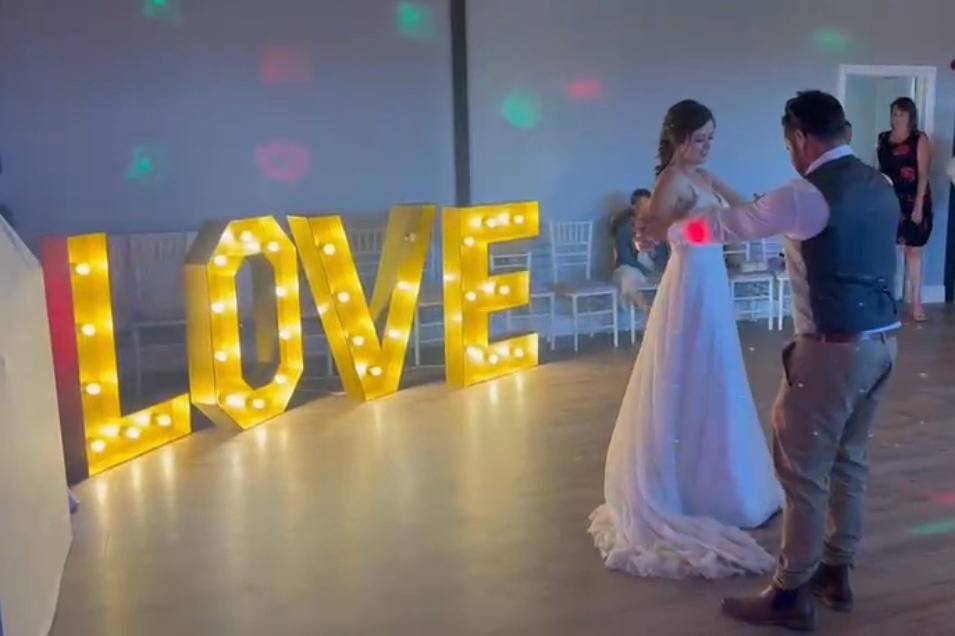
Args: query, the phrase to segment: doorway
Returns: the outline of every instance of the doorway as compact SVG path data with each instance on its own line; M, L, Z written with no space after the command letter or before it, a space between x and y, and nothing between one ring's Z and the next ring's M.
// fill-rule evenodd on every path
M911 98L918 108L920 129L933 139L936 78L936 67L926 66L845 65L839 65L838 97L844 107L847 119L852 123L852 138L851 145L858 158L878 168L877 153L878 134L889 128L889 117L890 105L896 98L904 96ZM898 263L895 284L895 296L902 299L904 291L904 258L901 248L898 252ZM923 288L923 298L928 301L926 297Z

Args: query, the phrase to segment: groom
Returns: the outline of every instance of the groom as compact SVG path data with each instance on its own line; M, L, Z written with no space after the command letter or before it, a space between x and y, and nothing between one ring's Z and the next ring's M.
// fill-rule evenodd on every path
M784 234L786 263L792 286L795 339L783 351L784 376L772 414L774 466L786 493L782 546L772 584L756 596L724 599L723 611L737 621L812 630L815 621L813 594L833 610L850 611L853 601L849 575L862 532L863 498L868 474L867 443L877 408L896 360L896 330L901 327L890 286L896 269L895 237L900 208L892 187L880 173L857 159L845 142L846 123L843 109L837 99L820 91L805 91L787 102L782 122L786 146L794 167L802 177L746 206L713 209L696 220L668 226L665 222L644 221L638 229L638 241L651 244L669 237L669 241L735 243Z

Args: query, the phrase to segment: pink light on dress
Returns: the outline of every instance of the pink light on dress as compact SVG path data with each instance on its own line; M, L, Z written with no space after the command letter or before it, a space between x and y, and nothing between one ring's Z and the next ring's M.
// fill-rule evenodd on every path
M307 146L299 142L280 140L271 140L263 146L256 147L255 153L258 166L263 175L269 180L283 183L292 184L299 182L308 174L311 168L311 153Z
M314 78L312 65L305 45L284 44L269 46L264 54L260 69L260 77L263 83L271 85L290 84L310 84Z
M704 245L710 243L710 234L708 225L703 220L695 220L687 223L685 227L685 235L689 244L694 245Z
M578 101L597 101L603 97L603 86L601 80L595 77L585 77L576 79L565 86L565 93L571 99Z

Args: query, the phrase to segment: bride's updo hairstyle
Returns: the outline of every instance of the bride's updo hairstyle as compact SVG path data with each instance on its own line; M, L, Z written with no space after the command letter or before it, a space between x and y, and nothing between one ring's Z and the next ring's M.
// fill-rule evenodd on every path
M709 108L695 100L683 100L670 107L663 122L660 136L658 154L659 164L655 169L657 176L670 164L678 147L682 144L697 130L701 128L709 122L715 120Z

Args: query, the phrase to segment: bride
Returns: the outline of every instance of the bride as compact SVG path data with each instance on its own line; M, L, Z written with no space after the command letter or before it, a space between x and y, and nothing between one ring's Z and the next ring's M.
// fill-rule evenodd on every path
M636 575L675 578L698 576L709 578L770 571L775 561L743 528L759 527L779 510L783 499L756 413L744 365L722 247L676 245L649 315L644 337L615 425L605 466L605 502L591 514L590 532L608 567ZM648 214L670 216L709 208L742 203L741 197L701 168L710 150L716 125L708 107L689 99L669 108L660 136L658 178Z

